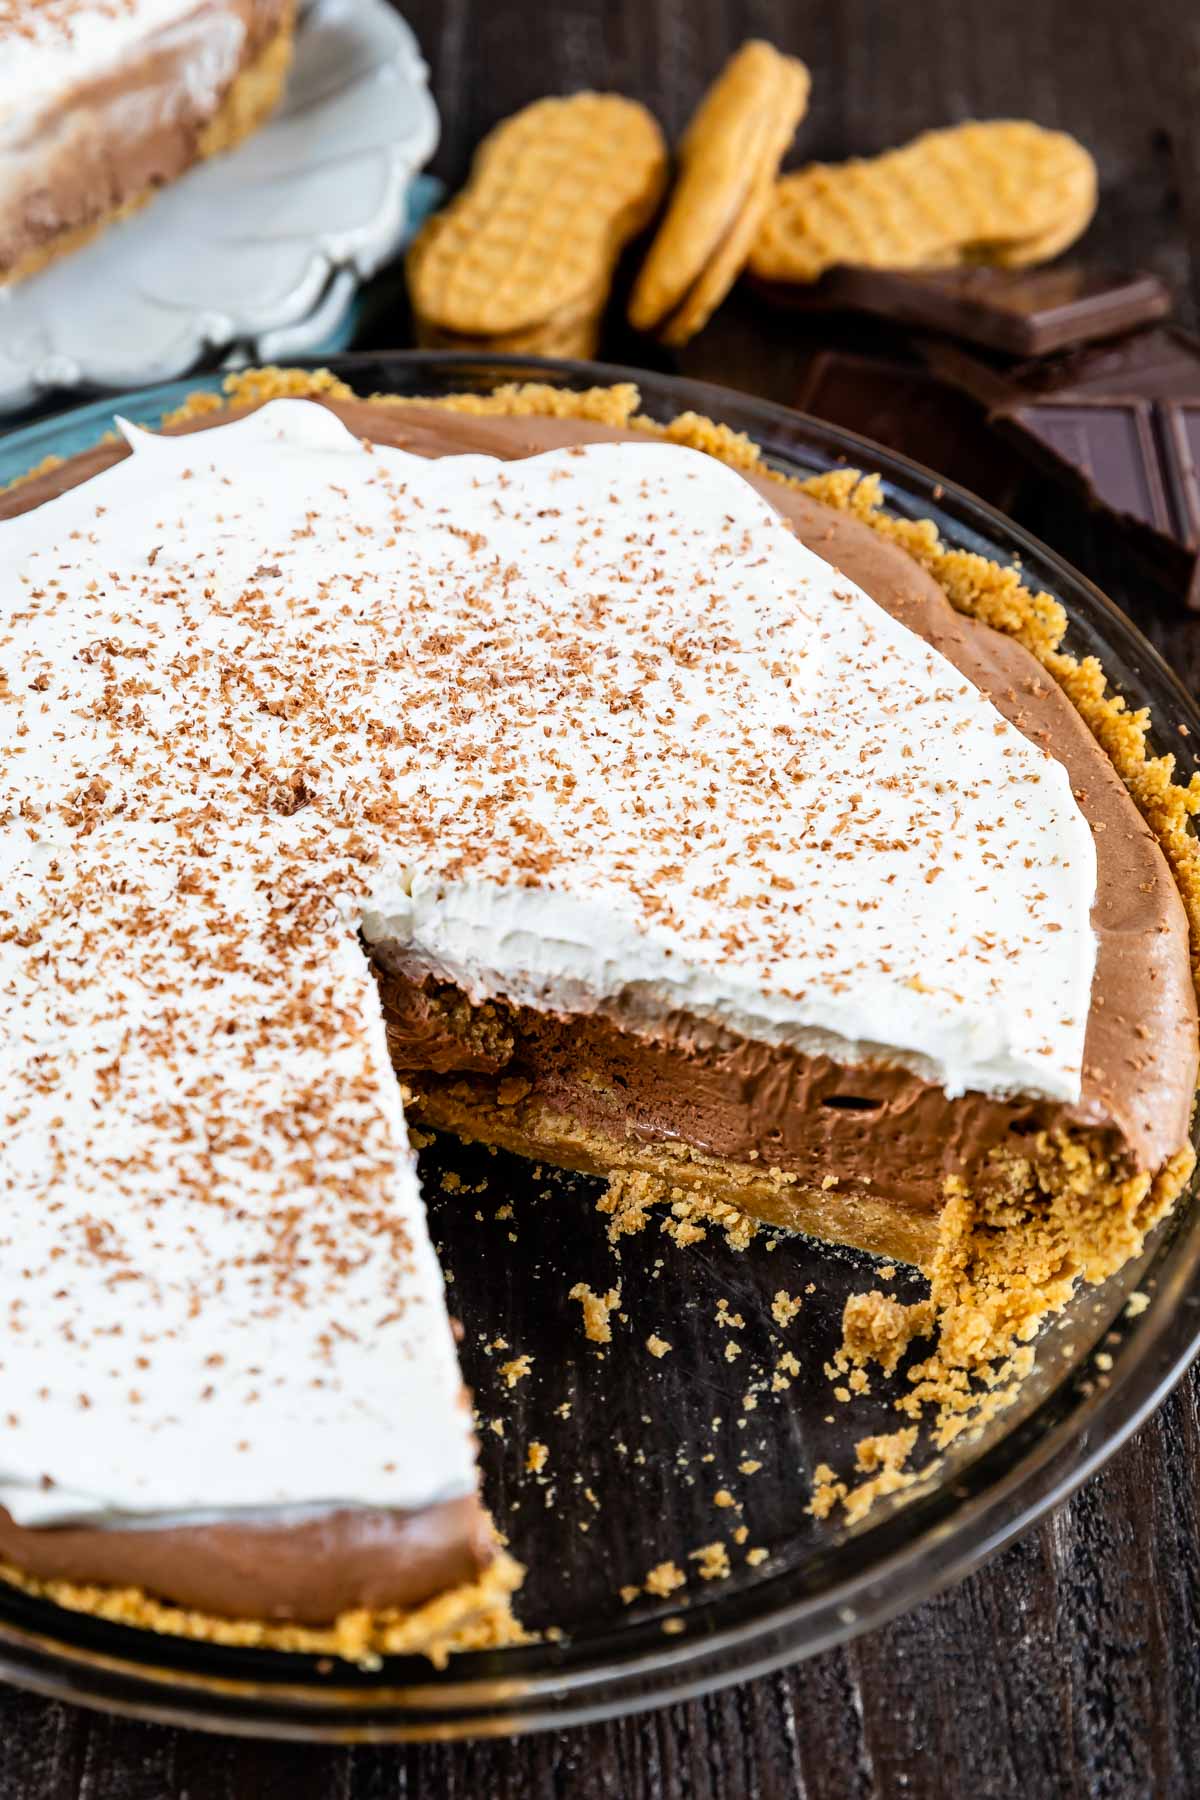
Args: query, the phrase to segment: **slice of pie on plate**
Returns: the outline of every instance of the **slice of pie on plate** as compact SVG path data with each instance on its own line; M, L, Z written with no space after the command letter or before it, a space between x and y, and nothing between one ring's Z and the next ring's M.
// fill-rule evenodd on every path
M1185 1183L1198 1047L1190 942L1198 902L1190 805L1094 668L1063 655L1061 610L994 565L941 548L932 529L889 522L848 474L800 486L770 474L747 442L691 414L663 429L637 417L635 391L522 389L438 404L358 400L329 380L264 372L234 380L228 413L197 402L166 436L137 431L20 485L2 500L3 898L0 904L3 1148L0 1547L11 1580L125 1621L233 1642L363 1652L505 1641L516 1570L477 1499L472 1434L404 1117L613 1179L614 1204L637 1213L659 1200L742 1212L928 1269L945 1374L1003 1360L1074 1283L1118 1267Z
M208 156L232 148L265 121L280 98L292 51L293 0L121 0L5 0L0 7L0 288L26 278L149 201L156 191Z

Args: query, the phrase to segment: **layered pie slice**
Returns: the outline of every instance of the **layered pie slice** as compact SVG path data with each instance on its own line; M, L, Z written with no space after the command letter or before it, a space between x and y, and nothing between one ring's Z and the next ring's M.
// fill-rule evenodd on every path
M0 7L0 286L25 278L141 205L199 160L234 146L264 121L280 97L291 53L293 0L63 0L4 0Z
M516 1571L483 1513L439 1273L423 1220L404 1115L622 1183L628 1199L723 1206L926 1267L943 1338L998 1356L1077 1280L1115 1267L1183 1186L1198 1056L1189 921L1198 903L1189 806L1093 669L1063 656L1056 608L989 564L942 551L931 528L902 531L915 555L851 510L852 479L828 478L823 501L759 468L751 447L697 418L652 428L627 389L580 396L526 389L447 406L358 402L327 380L261 376L234 384L235 412L195 410L168 436L137 431L15 489L3 502L0 1094L5 1211L0 1262L0 1548L11 1579L132 1622L284 1647L429 1648L504 1640Z

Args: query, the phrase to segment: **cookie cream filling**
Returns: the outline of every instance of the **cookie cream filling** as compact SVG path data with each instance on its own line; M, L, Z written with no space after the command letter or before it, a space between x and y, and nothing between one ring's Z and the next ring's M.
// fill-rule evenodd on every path
M322 408L286 400L194 438L158 438L127 428L132 457L0 530L4 731L0 970L3 1222L0 1499L23 1524L361 1503L411 1509L470 1490L469 1424L360 929L382 958L451 978L470 993L566 1013L618 1005L639 1020L683 1010L767 1042L898 1060L961 1092L1078 1098L1094 958L1094 845L1061 766L1008 724L972 683L796 540L753 488L715 461L674 445L589 445L506 465L481 455L426 460L359 441Z

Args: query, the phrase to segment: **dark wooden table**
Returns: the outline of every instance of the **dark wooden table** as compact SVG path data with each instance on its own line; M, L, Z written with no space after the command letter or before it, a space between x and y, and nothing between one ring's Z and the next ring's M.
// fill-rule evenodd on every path
M884 1629L794 1669L694 1703L555 1736L474 1745L339 1750L246 1743L124 1723L0 1688L0 1800L218 1800L375 1800L444 1796L449 1800L764 1800L793 1795L839 1797L1170 1796L1200 1793L1200 1382L1194 1374L1122 1453L1070 1503L978 1575ZM1088 244L1101 256L1156 269L1172 286L1183 321L1195 326L1200 298L1200 11L1187 0L716 0L404 0L428 56L444 124L436 171L457 183L477 138L497 119L542 93L588 86L616 88L648 101L670 134L678 132L704 81L744 35L764 35L807 59L815 78L803 151L832 158L883 148L921 129L964 116L1024 115L1074 131L1098 154L1104 198ZM680 358L683 371L788 400L804 345L787 319L738 298ZM1115 577L1105 549L1075 512L1043 507L1038 527L1128 606L1185 678L1200 685L1200 621L1185 621L1136 583ZM371 341L404 341L405 321L373 320ZM630 342L615 333L609 351L630 355Z

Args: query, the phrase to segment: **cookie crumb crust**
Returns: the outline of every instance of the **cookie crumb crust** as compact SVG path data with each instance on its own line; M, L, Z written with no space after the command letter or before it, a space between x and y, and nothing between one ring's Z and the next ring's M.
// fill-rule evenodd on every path
M376 1667L383 1655L423 1654L437 1667L444 1667L452 1652L493 1649L530 1641L512 1614L510 1601L524 1574L522 1566L501 1551L477 1582L461 1586L407 1611L357 1609L344 1613L326 1627L221 1618L161 1602L137 1588L110 1588L59 1581L39 1581L11 1565L0 1562L0 1577L23 1591L73 1611L84 1612L115 1624L241 1649L264 1649L340 1657L365 1669Z

